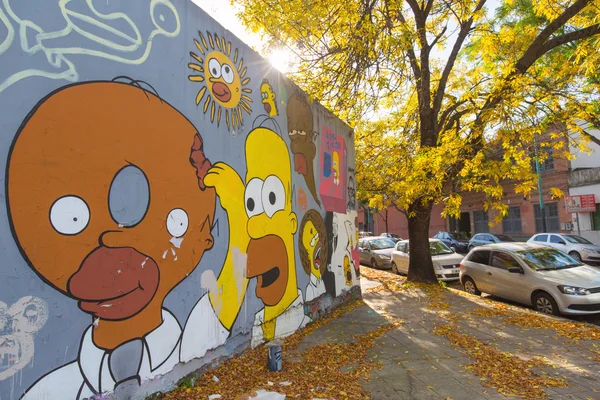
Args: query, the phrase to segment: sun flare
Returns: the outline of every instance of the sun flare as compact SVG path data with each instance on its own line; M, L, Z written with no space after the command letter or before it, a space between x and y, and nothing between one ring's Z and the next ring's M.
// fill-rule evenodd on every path
M217 122L217 126L219 126L224 109L225 119L228 129L237 128L243 124L243 111L250 115L252 99L250 97L252 90L246 86L250 83L250 78L246 77L247 68L244 64L243 58L239 57L239 53L237 48L232 49L231 43L224 38L208 32L206 37L199 31L199 40L193 39L199 54L191 51L190 55L194 61L187 64L196 74L187 76L189 80L202 85L197 94L195 101L197 105L202 104L203 114L210 113L211 122Z

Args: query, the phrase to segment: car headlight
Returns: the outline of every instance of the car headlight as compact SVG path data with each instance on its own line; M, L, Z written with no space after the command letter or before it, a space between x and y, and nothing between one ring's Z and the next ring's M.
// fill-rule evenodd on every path
M588 289L579 287L575 287L566 285L558 285L558 288L562 293L570 295L589 295L590 293Z
M391 259L391 256L384 254L379 254L379 257L382 259L388 260Z

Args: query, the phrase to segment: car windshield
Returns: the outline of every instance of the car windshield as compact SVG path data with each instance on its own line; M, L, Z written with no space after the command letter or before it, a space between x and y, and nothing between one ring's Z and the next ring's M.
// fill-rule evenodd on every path
M429 246L431 255L433 256L446 254L450 254L454 253L451 249L446 246L443 242L434 241L430 241Z
M468 237L465 235L461 233L448 233L448 234L452 239L457 240L468 240Z
M594 244L582 237L575 235L563 235L564 239L571 243L588 244Z
M378 250L391 248L395 247L395 243L391 240L386 238L382 238L378 239L370 240L369 243L371 247L372 250Z
M569 268L584 265L571 257L557 250L549 248L540 248L538 249L525 250L517 252L517 253L524 262L534 270L556 270Z
M501 241L506 242L514 242L514 240L508 236L506 235L498 234L494 235Z

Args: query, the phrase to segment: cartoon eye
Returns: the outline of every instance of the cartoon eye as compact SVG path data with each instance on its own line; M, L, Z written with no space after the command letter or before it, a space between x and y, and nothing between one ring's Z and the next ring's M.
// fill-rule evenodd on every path
M265 181L262 188L262 200L265 210L265 212L270 219L277 211L284 209L285 201L285 191L284 186L280 179L274 175L270 175Z
M189 219L187 213L183 209L177 208L170 211L167 217L166 223L168 232L174 237L182 237L186 232L188 228L189 223Z
M209 70L213 78L220 78L221 76L221 65L215 58L209 60L208 64Z
M232 68L227 64L223 64L222 69L222 75L223 79L226 83L230 84L233 82L234 78L234 74Z
M262 92L262 98L266 100L267 98L268 100L268 96L267 92Z
M57 199L52 205L50 211L50 221L54 229L59 233L65 235L75 235L83 231L88 225L90 218L90 211L88 206L83 199L77 196L69 195Z
M248 183L245 190L245 202L246 212L249 218L250 217L260 214L264 212L261 194L262 188L264 183L261 179L257 178L252 178Z

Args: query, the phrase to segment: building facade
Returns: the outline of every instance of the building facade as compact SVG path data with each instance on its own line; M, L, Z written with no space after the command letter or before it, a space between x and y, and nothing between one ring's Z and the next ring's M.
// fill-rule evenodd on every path
M571 170L568 177L569 181L569 195L573 196L586 195L593 195L595 200L595 211L572 214L572 220L573 232L582 236L594 243L600 243L600 146L596 143L592 142L588 145L590 152L579 152L576 148L571 148L571 152L576 158L571 161ZM590 128L589 126L584 126L585 130L596 138L600 140L600 130Z

